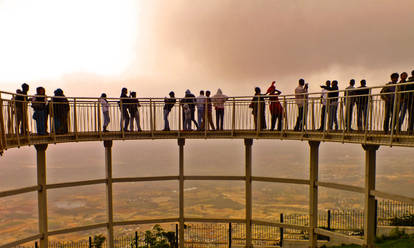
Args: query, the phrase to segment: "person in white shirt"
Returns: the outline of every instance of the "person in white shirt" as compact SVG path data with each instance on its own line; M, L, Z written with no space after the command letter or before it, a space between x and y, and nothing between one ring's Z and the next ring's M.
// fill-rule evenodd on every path
M308 84L304 82L306 81L304 79L300 79L298 87L295 90L295 95L296 103L298 107L298 114L296 124L294 130L297 131L302 131L306 122L306 113L305 109L307 102Z
M215 109L216 113L216 130L223 130L224 114L224 104L227 100L228 98L229 97L223 94L221 89L218 89L216 95L213 96L212 99Z
M349 86L347 87L345 92L346 114L345 120L346 124L346 129L347 131L351 131L353 129L351 128L352 124L353 111L356 101L356 100L354 96L356 92L355 91L355 80L353 79L351 79L349 83Z
M110 122L109 109L109 104L106 98L108 96L104 93L102 93L100 98L99 99L99 103L101 104L104 121L103 126L103 131L105 132L109 131L106 129Z
M321 124L319 130L319 131L323 131L325 127L325 123L327 111L326 107L327 105L327 96L328 98L327 92L328 92L327 88L331 88L330 87L331 82L328 79L325 83L325 86L321 86L322 90L321 99L322 106L321 115Z
M205 111L206 99L207 99L205 95L203 90L201 90L200 93L200 95L196 97L196 102L198 118L198 124L199 128L201 127L204 117Z

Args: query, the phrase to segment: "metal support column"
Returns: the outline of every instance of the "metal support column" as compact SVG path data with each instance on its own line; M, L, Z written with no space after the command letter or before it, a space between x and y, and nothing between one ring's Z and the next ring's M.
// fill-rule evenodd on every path
M184 151L185 139L181 138L178 139L179 151L179 246L180 248L184 248L184 196Z
M376 230L375 229L375 225L376 221L375 216L375 209L376 207L375 196L371 195L371 190L375 190L376 174L376 152L380 146L377 145L362 145L365 152L365 196L364 219L364 247L371 248L375 247L374 242Z
M319 149L320 141L309 141L310 149L310 170L309 201L309 206L310 230L309 237L310 247L315 248L317 247L317 235L314 230L318 227L318 188L317 184L318 178L318 163Z
M245 189L246 211L245 215L246 221L245 226L246 224L246 231L245 229L246 235L246 248L250 248L253 247L252 244L252 231L251 233L252 226L251 222L252 218L252 178L251 180L252 174L252 149L253 139L244 139L245 149Z
M46 179L46 150L49 145L46 144L35 145L37 153L37 182L39 187L38 194L38 214L39 232L42 236L40 239L40 248L48 248L48 223L47 202Z
M114 241L113 218L113 206L112 175L112 144L113 144L112 140L106 140L104 141L105 153L105 169L106 181L107 215L107 234L108 246L109 248L113 248L114 246Z

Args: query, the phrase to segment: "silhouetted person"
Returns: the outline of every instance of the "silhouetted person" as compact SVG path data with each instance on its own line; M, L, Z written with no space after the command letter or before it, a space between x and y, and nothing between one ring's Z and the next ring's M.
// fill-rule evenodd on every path
M352 127L353 110L356 102L355 93L355 80L353 79L351 79L349 83L349 85L346 89L345 94L345 99L346 109L345 122L346 130L348 131L352 130L351 125Z
M369 96L370 92L368 88L366 86L366 80L360 80L360 85L354 94L358 97L356 97L357 113L357 126L359 131L362 131L367 126L368 106Z
M405 87L406 91L410 91L407 94L407 109L409 117L408 118L408 124L407 131L411 134L413 133L414 125L414 84L410 84ZM414 70L410 73L413 75L409 78L408 77L408 82L414 82Z
M27 94L29 90L29 85L25 83L23 83L21 87L22 89L15 92L19 94L14 97L15 102L16 114L16 128L18 132L20 129L20 134L24 135L28 134L28 124L27 115L28 99Z
M261 94L261 90L258 86L255 89L255 94L249 106L251 109L252 107L252 113L254 117L254 122L255 130L259 129L258 128L258 123L261 129L266 129L265 109L265 100L264 102L265 97Z
M397 130L401 132L401 128L404 121L407 110L408 99L409 95L407 93L403 93L407 90L407 85L399 85L407 83L407 79L408 75L406 72L402 72L400 76L400 80L398 84L397 85L397 103L396 120L398 121L397 126Z
M300 78L298 87L295 89L295 93L296 103L298 107L298 114L296 124L294 130L297 131L302 131L306 122L306 110L305 110L307 102L308 84L305 84L305 80Z
M59 88L54 91L54 96L51 100L53 111L54 126L54 130L56 134L64 134L68 133L68 115L70 108L68 99L64 96L63 90Z
M131 116L130 123L130 130L131 132L134 131L134 120L135 120L137 127L138 131L142 131L140 123L140 116L138 108L141 106L137 97L136 99L136 92L132 92L130 93L129 106L129 111Z
M172 90L169 94L170 97L169 98L165 97L164 100L164 124L165 122L163 131L170 131L169 121L168 118L169 114L174 106L176 102L175 94Z
M128 111L129 102L129 98L127 94L128 92L127 88L122 88L122 89L120 97L119 105L121 113L120 127L122 132L122 128L124 131L128 131L128 124L129 126L130 117Z
M277 128L278 132L282 130L283 116L283 108L280 102L279 101L278 97L282 92L276 89L275 86L275 81L273 81L271 85L268 89L266 93L267 94L269 94L269 99L270 105L269 103L269 108L271 115L271 126L270 130L274 130L276 124L276 120L278 123Z
M212 96L212 101L215 108L216 114L216 130L223 130L224 114L224 104L227 100L228 98L227 96L223 94L221 89L218 89L216 95Z
M106 132L108 131L107 128L110 122L109 107L109 103L106 98L107 98L107 95L104 93L102 93L100 99L99 97L99 102L101 105L103 116L104 121L103 126L103 131Z
M203 118L202 125L200 129L200 130L204 130L204 128L207 128L207 131L210 125L211 129L211 130L215 130L214 124L212 118L212 101L210 97L211 93L210 91L206 91L206 94L207 108L205 112L205 117Z
M384 124L383 125L384 132L389 132L390 128L390 127L393 123L393 120L392 115L393 117L394 98L395 86L397 82L399 77L399 73L395 73L391 74L391 82L387 83L385 87L381 90L381 99L384 100L385 108ZM395 126L395 121L393 127L392 125L393 130Z
M182 104L188 104L190 111L191 114L190 119L191 117L190 124L192 120L194 123L197 129L199 129L198 124L195 119L195 106L196 104L195 97L191 92L191 91L187 89L185 93L185 97L179 102ZM185 123L185 118L183 118L183 126ZM185 116L184 109L183 110L183 117ZM192 130L191 128L191 124L190 126L190 130Z
M331 86L331 83L328 79L323 87L322 85L321 88L322 88L321 101L322 106L321 113L321 124L319 130L319 131L323 131L325 128L326 117L328 112L327 108L328 104L328 90Z
M48 109L49 111L48 106L47 99L45 93L45 89L42 87L37 87L36 89L36 93L35 97L32 98L32 105L31 105L34 111L33 118L36 122L36 127L38 136L39 135L43 135L47 134L47 129Z
M184 130L192 130L191 127L191 123L192 119L191 118L191 110L188 103L185 103L184 105L183 103L184 120Z
M206 102L206 98L205 94L203 90L201 90L200 93L200 95L196 97L197 113L198 117L197 122L198 120L199 129L200 129L205 113Z
M339 93L338 90L339 90L338 86L338 82L335 80L333 80L330 89L328 89L330 92L328 94L329 111L328 122L328 129L331 130L332 130L333 126L334 123L335 125L335 130L338 130L337 112L338 102Z

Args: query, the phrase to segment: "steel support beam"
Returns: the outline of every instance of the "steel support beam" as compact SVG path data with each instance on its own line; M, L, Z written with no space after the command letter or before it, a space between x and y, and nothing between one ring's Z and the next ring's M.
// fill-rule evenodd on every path
M376 152L380 146L377 145L361 145L365 151L365 191L364 222L364 247L369 248L374 248L375 246L374 241L376 232L375 228L376 218L375 210L376 212L375 200L375 196L371 194L371 190L375 190L376 176Z
M38 217L39 233L41 234L40 243L40 248L48 248L48 222L47 201L46 178L46 150L49 145L46 144L35 145L37 153L37 183L39 188L38 193Z
M113 191L112 184L113 186L112 167L112 149L113 141L111 140L106 140L104 141L105 153L105 167L106 183L106 187L107 209L107 234L108 246L109 248L113 248L114 246L114 230L113 225L114 227L113 218Z
M310 181L309 188L309 210L310 228L309 237L310 247L315 248L317 247L317 237L316 228L318 228L317 224L318 220L318 183L317 185L318 179L318 165L319 149L320 141L309 141L310 149L310 176L309 183Z
M252 151L253 139L244 139L245 149L245 179L246 177L245 184L245 197L246 205L245 209L246 211L245 215L246 221L245 225L246 227L245 233L246 231L246 248L250 248L253 247L252 242L252 186Z
M184 241L185 243L184 236L184 151L185 139L181 138L178 139L179 153L179 246L180 248L184 248Z

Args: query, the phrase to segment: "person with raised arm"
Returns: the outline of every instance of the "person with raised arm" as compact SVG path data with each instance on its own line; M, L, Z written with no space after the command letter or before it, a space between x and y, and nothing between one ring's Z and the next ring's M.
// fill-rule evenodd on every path
M283 108L279 100L278 96L282 93L281 91L276 89L275 85L276 81L273 81L271 85L268 89L266 93L267 94L269 95L269 99L270 105L269 103L269 108L271 115L271 126L270 130L272 131L275 129L276 121L278 122L277 128L278 132L282 130L283 118Z
M170 97L169 98L165 97L164 100L164 109L163 107L164 113L164 127L163 131L170 131L170 127L168 118L169 114L174 106L176 102L175 94L172 90L169 94Z
M47 131L47 121L49 112L49 108L46 95L45 94L45 89L42 87L37 87L35 96L32 98L32 102L31 107L32 107L34 111L33 118L36 122L36 127L38 136L39 135L44 135L48 134Z
M27 114L28 98L27 94L29 90L29 85L25 83L24 82L21 86L22 89L18 91L18 93L14 98L15 102L16 114L16 128L19 132L20 129L20 134L24 135L28 134L28 127Z
M107 132L108 131L107 128L110 122L109 107L110 107L109 102L108 102L106 93L102 93L100 99L99 97L99 102L101 105L103 116L104 123L103 124L103 132Z
M397 130L400 131L405 118L406 112L407 112L408 94L404 93L407 89L407 85L400 85L407 83L407 79L408 75L406 72L404 72L400 74L400 80L398 84L397 85L397 106L398 108L396 112L396 120L398 121Z
M187 89L185 93L185 96L182 100L181 98L180 104L188 104L188 106L190 110L190 126L189 130L192 130L191 126L191 122L195 122L194 123L197 129L199 129L198 123L196 122L195 117L195 108L196 102L194 94L193 95L189 89ZM185 117L184 108L182 111L183 117ZM185 123L185 118L183 118L183 126Z
M338 86L338 82L337 80L333 80L332 83L331 88L328 90L332 92L328 92L329 110L328 125L328 129L331 130L333 129L333 124L335 124L335 130L338 130L337 112L338 104L338 100L339 94L338 90L339 90Z
M224 116L224 105L227 100L228 100L228 96L227 96L223 94L221 89L219 88L217 91L216 95L212 96L213 105L214 105L216 113L216 129L219 130L223 130Z
M307 98L308 88L308 84L304 82L306 81L303 79L299 79L299 81L298 85L295 90L295 95L296 103L298 107L298 114L294 131L302 131L304 127L303 123L306 123L306 110L307 102L308 96Z

